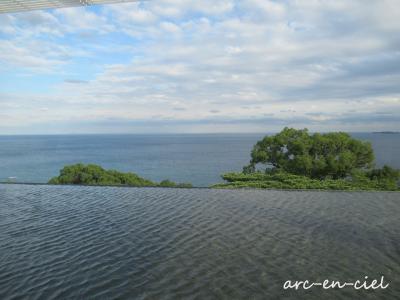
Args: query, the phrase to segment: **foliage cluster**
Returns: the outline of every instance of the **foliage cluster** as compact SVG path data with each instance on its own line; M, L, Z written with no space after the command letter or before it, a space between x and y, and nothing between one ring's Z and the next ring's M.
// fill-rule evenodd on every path
M255 172L257 164L264 164L269 168L284 171L288 173L300 175L318 179L327 178L339 179L347 177L354 169L366 169L371 168L374 158L373 151L370 143L357 140L353 138L348 134L343 132L327 133L323 134L317 133L310 135L307 129L299 130L291 128L284 128L281 132L275 135L265 137L254 145L251 155L251 160L249 165L243 168L244 173L250 173Z
M229 173L222 175L222 178L228 182L212 186L218 188L253 188L276 189L305 189L328 190L376 190L395 191L400 189L397 183L398 179L385 177L370 179L365 172L359 172L351 178L339 179L315 179L300 175L291 174L284 172L270 172L268 173L256 172L251 174L237 173Z
M133 173L124 173L113 170L106 170L100 166L92 164L84 165L86 164L75 164L73 165L65 166L60 172L59 176L50 179L49 184L67 184L90 185L124 186L145 187L192 187L192 185L187 183L178 184L169 180L165 180L160 183L157 183L143 178Z
M275 135L265 137L254 145L251 154L251 160L249 165L243 168L243 173L229 173L221 176L229 183L218 184L213 187L242 188L246 187L280 189L311 189L334 190L400 190L399 186L400 172L388 166L378 169L372 169L374 156L371 144L352 138L349 134L341 132L321 134L317 133L310 135L307 129L299 130L285 127L281 132ZM261 164L266 166L264 174L256 167Z

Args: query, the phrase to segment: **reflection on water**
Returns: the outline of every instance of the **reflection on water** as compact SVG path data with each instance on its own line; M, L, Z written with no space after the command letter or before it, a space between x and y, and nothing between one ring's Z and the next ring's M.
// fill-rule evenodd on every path
M199 189L111 188L51 186L0 185L0 299L284 299L400 299L400 193L296 192L247 190L236 191ZM355 291L351 288L325 291L319 288L303 291L283 291L282 286L287 279L321 281L327 278L350 282L364 277L379 278L383 275L390 284L387 290Z

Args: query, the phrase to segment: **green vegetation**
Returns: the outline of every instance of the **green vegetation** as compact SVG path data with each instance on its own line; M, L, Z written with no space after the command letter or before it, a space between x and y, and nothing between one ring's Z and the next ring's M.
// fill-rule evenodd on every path
M242 173L231 173L223 174L222 178L227 182L214 185L213 188L253 188L276 189L305 189L328 190L372 190L399 191L400 171L387 166L380 169L373 169L374 154L370 143L360 141L343 132L321 134L317 133L310 135L307 129L300 130L285 128L279 133L272 136L266 136L255 144L252 151L250 164L244 167ZM164 180L158 183L142 178L133 173L124 173L113 170L106 170L97 165L89 164L77 164L66 166L60 171L60 175L51 179L48 184L70 184L120 186L189 188L193 186L188 183L176 183L169 180Z
M255 144L252 151L250 164L243 168L243 173L228 173L221 176L227 182L212 186L218 188L247 188L294 189L350 190L400 190L399 184L400 172L386 165L381 169L372 169L374 156L370 143L360 141L343 132L321 134L317 133L310 135L307 129L300 130L285 128L278 134L271 136L267 136ZM260 166L264 166L264 171L260 170Z
M160 182L158 186L161 187L170 187L187 188L191 188L193 187L192 184L188 183L178 183L178 184L169 180L164 180Z
M237 173L229 173L222 175L222 178L229 182L227 183L217 184L212 187L217 188L252 188L275 189L305 189L328 190L382 190L391 191L400 190L396 181L397 180L385 179L370 179L365 174L359 174L358 178L338 179L313 179L305 176L286 173L285 172L269 173L256 172L251 174Z
M285 128L278 134L271 136L266 136L253 147L250 164L243 169L245 173L253 173L257 164L263 164L270 168L279 170L294 174L306 176L312 178L325 178L329 177L334 179L343 178L351 174L354 169L366 168L370 168L374 159L373 151L370 143L361 141L351 138L349 134L341 132L321 134L317 133L310 135L307 129L302 130L298 130L290 128Z
M48 183L51 184L67 184L90 185L123 186L146 187L171 187L188 188L193 186L191 184L185 183L178 184L168 180L165 180L158 184L154 182L140 177L136 174L132 173L124 173L113 170L106 170L97 165L91 164L85 165L81 164L72 165L66 166L60 171L60 175L51 179Z

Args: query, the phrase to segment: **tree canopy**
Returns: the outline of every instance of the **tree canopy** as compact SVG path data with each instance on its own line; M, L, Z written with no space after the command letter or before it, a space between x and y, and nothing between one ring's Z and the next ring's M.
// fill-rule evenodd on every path
M100 166L93 164L89 164L87 165L78 163L73 165L66 166L60 171L60 175L49 180L49 184L69 184L92 185L117 185L141 187L192 187L192 185L188 183L176 183L169 180L164 180L159 184L150 180L139 177L137 174L128 172L128 173L119 172L115 170L105 170Z
M266 136L255 144L252 150L250 164L243 168L243 173L226 173L221 176L228 183L220 183L212 186L216 188L251 188L274 189L306 189L329 190L361 190L400 191L400 171L386 165L379 169L373 169L374 154L370 143L354 139L349 134L341 132L320 134L321 133L310 134L307 129L299 130L285 127L280 133L270 136ZM266 166L265 172L260 171L259 164Z
M245 173L251 173L255 171L257 163L266 165L268 169L283 171L293 174L306 176L312 178L332 178L334 179L343 178L351 174L354 169L366 169L371 168L374 160L374 156L371 144L352 138L349 134L342 132L319 134L321 133L310 134L307 129L298 130L286 127L279 133L275 135L265 137L254 145L251 155L251 160L249 165L243 168Z

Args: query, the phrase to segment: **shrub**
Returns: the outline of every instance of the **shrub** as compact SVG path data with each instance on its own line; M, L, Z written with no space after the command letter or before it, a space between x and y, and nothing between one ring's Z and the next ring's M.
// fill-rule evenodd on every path
M306 189L329 190L392 190L390 191L400 190L398 184L395 182L386 178L372 180L368 177L366 172L359 171L354 177L350 177L343 179L315 179L304 176L286 173L287 172L265 173L257 172L249 174L239 173L227 173L222 175L222 178L228 183L223 183L212 186L218 188L256 188L279 189Z
M164 180L159 184L141 177L134 173L124 173L113 170L105 170L100 166L92 164L85 165L80 163L78 164L66 166L60 171L60 175L49 180L48 184L68 184L91 185L129 186L140 187L183 187L187 188L192 186L191 184L187 183L178 184L169 180Z

